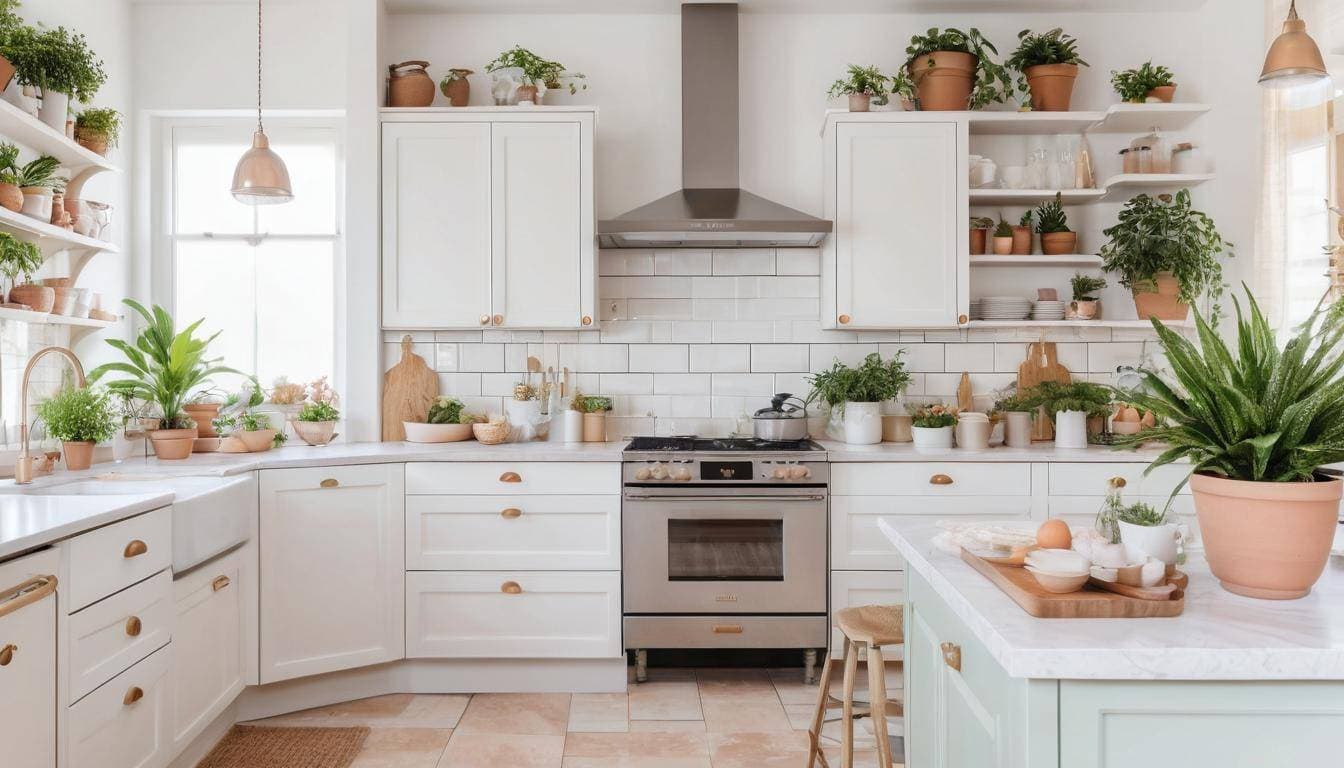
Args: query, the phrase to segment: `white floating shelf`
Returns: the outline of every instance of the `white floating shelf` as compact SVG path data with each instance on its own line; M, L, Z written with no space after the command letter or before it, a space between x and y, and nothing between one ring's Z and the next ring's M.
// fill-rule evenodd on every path
M1103 121L1089 129L1094 132L1105 133L1144 133L1155 127L1162 131L1171 131L1184 129L1211 109L1211 105L1202 103L1177 103L1114 104L1107 108Z
M1046 200L1053 199L1058 191L1064 204L1075 204L1093 202L1101 199L1106 193L1106 189L1081 189L1059 190L1033 189L974 188L970 189L970 201L972 205L990 205L997 204L1020 205L1035 205Z
M0 230L7 231L22 239L37 243L49 252L70 248L91 251L118 252L119 248L113 243L85 236L5 208L0 207Z
M108 159L89 150L7 101L0 100L0 137L29 148L39 153L49 155L58 159L63 167L74 173L90 169L105 171L119 170Z
M1215 178L1214 174L1150 174L1120 174L1109 178L1105 181L1104 188L1107 200L1127 200L1131 197L1142 192L1163 191L1183 187L1196 186Z
M1030 320L971 320L967 325L972 328L1085 328L1142 329L1152 329L1151 321L1134 319L1126 320L1103 320L1066 320L1052 321ZM1194 323L1188 321L1163 321L1167 327L1190 327Z
M1106 110L1092 111L1046 112L978 111L943 113L966 117L971 135L1042 135L1077 134L1086 131L1100 133L1142 133L1155 128L1164 131L1182 130L1210 110L1211 105L1199 103L1163 103L1131 104L1122 103L1110 105Z
M45 324L64 325L96 329L109 327L115 325L117 321L108 321L89 318L82 318L45 313L13 308L0 307L0 320L6 320L36 324Z
M1031 267L1099 267L1102 262L1101 256L1092 254L1074 254L1052 255L1037 254L1027 255L1007 255L985 254L983 255L970 255L970 265L976 266Z
M65 325L88 328L106 328L116 324L117 321L109 321L90 318L84 318L55 315L47 315L47 323L52 324Z

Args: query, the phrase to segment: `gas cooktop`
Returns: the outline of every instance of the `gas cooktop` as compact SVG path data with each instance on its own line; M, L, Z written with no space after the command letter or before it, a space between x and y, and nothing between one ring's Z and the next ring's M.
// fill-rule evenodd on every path
M702 438L691 436L674 436L670 437L635 437L625 448L625 452L676 452L680 453L731 452L757 453L762 452L800 452L823 451L823 447L809 439L794 441L773 441L750 438Z

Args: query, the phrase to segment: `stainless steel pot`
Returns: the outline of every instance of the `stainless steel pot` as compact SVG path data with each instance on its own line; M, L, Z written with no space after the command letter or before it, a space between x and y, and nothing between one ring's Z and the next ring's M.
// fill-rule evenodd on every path
M761 440L787 442L804 440L808 437L806 403L788 393L779 393L772 398L770 407L757 410L753 416L754 437Z

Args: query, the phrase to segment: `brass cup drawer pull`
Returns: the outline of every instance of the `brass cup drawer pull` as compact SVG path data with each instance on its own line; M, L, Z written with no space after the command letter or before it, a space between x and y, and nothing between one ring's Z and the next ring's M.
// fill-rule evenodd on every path
M130 637L135 637L139 636L142 630L142 622L140 618L136 616L131 616L126 620L125 627L125 634Z
M319 484L321 488L333 488L339 486L339 481L334 478L327 478L322 480Z
M935 485L951 485L955 482L949 475L940 473L930 476L929 483Z
M851 316L847 314L842 314L838 316L838 322L843 325L844 324L849 324L851 321Z
M143 540L135 539L128 543L124 549L123 553L123 557L128 559L143 555L148 552L148 546Z
M515 508L505 508L500 513L501 517L508 519L517 519L523 514L521 509Z
M212 591L217 592L231 585L231 580L227 575L221 575L212 580Z
M0 590L0 617L6 616L41 600L55 592L57 585L57 577L53 575L44 575L34 577L11 589Z
M521 594L523 590L521 586L516 581L506 581L501 586L501 592L508 594Z
M522 480L521 476L515 472L509 471L499 475L499 481L505 483L520 483Z
M742 634L744 630L742 625L714 625L712 629L713 633L718 634Z
M959 672L961 668L962 651L959 645L949 642L945 642L940 645L944 662L946 666Z
M0 648L0 667L7 666L12 662L14 655L19 649L17 645L11 643L6 645L2 648Z
M132 686L126 693L123 699L123 704L127 706L131 705L141 700L144 695L144 691L138 686Z

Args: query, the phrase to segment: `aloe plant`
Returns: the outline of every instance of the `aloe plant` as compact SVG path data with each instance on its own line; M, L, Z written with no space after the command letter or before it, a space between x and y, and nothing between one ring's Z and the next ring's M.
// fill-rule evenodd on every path
M1237 334L1233 350L1198 310L1194 311L1199 347L1156 320L1152 321L1172 371L1170 379L1150 370L1142 371L1146 392L1126 392L1126 400L1157 415L1157 426L1139 435L1118 438L1116 444L1123 447L1150 440L1164 441L1170 445L1146 471L1186 458L1192 463L1192 472L1245 481L1270 482L1312 481L1318 467L1344 460L1344 357L1338 353L1344 338L1344 315L1320 305L1280 350L1274 332L1247 288L1247 312L1234 297Z

